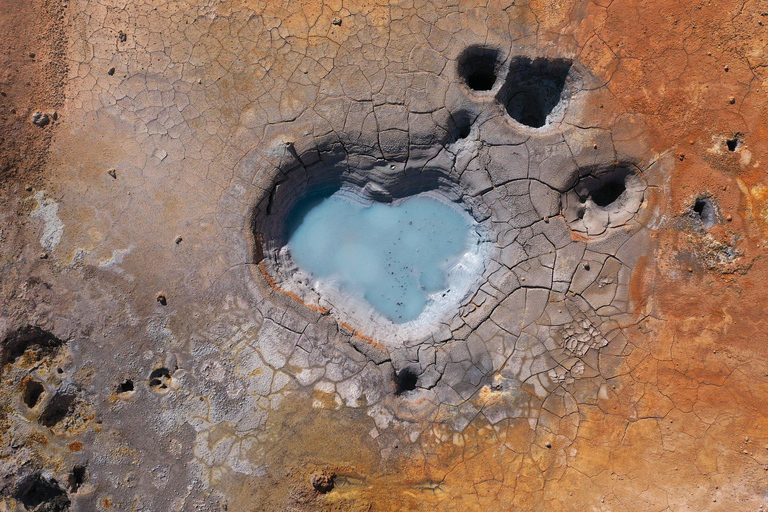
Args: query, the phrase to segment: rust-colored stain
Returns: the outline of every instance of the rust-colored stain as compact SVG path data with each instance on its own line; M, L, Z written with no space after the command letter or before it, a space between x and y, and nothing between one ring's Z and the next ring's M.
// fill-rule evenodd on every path
M11 0L0 11L0 340L23 326L42 326L68 342L53 364L31 349L13 360L1 345L0 469L10 482L0 493L0 510L28 474L51 476L76 507L167 507L238 511L565 511L764 510L768 457L768 322L764 289L768 280L768 116L768 14L760 2L706 2L657 0L404 2L332 1L199 3ZM239 220L254 208L247 195L265 184L241 169L283 166L284 153L267 144L289 134L297 146L344 130L360 135L360 144L387 149L388 137L411 137L422 124L441 146L439 119L458 84L443 83L457 56L447 52L457 45L496 45L506 53L572 59L597 83L563 124L605 132L614 153L642 146L650 163L664 167L630 229L643 237L641 247L600 248L603 242L572 230L561 238L633 258L624 308L601 327L606 344L590 349L586 370L569 354L552 349L566 333L530 337L530 352L555 354L550 359L513 360L506 351L484 353L487 330L452 331L473 358L448 360L439 341L403 355L461 368L464 377L448 384L443 375L395 397L392 379L394 353L366 333L277 285L263 260L251 271L292 305L244 291ZM72 470L87 455L88 468L115 474L75 494L66 486ZM562 142L563 134L524 128L501 141L465 140L487 149L501 142L539 140L542 148ZM51 392L31 411L20 398L33 378L71 402L54 402ZM705 229L694 222L696 198L712 199L718 222ZM389 355L375 364L345 345L350 335ZM149 391L148 374L166 367L173 389L162 396ZM137 387L130 400L119 400L111 384L130 377ZM531 376L513 384L496 370L498 360ZM324 495L311 485L313 474L334 475L335 487ZM304 318L293 306L317 312L323 320L313 324ZM476 102L490 108L496 91L476 93ZM154 293L161 288L175 299L161 309ZM362 369L381 368L381 380L364 381ZM525 343L508 334L492 335L515 348ZM589 154L573 152L581 169L593 165ZM36 111L49 115L49 125L33 124ZM302 124L310 115L322 120L311 131ZM560 378L546 394L540 380ZM251 334L273 327L268 341ZM404 109L407 123L391 122ZM594 318L615 313L605 305ZM503 321L510 331L521 322Z

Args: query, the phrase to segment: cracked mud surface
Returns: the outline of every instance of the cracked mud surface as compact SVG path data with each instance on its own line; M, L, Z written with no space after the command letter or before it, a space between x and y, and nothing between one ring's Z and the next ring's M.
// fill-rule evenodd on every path
M0 510L226 510L230 511L405 510L759 510L766 508L768 389L764 295L768 200L764 146L768 58L764 51L768 12L756 1L732 4L648 2L328 3L174 3L71 0L67 3L6 1L0 25L0 152ZM346 187L379 202L432 190L466 209L480 225L488 250L481 277L446 312L401 329L354 312L293 269L283 234L289 210L308 193L325 186Z

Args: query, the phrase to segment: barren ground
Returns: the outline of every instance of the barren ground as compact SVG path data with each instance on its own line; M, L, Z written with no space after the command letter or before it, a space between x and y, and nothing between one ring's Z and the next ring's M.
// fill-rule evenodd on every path
M768 6L757 1L428 2L157 2L0 0L0 461L0 510L226 510L230 511L471 510L764 510L768 504L768 327L765 314L768 226L768 119ZM261 259L253 222L268 222L267 206L277 182L320 161L325 173L331 160L365 180L437 165L495 230L498 250L478 291L425 340L392 340L342 320L335 310L279 273L280 260ZM541 130L515 123L497 100L514 81L510 66L518 56L566 59L583 75L562 110ZM636 209L595 219L599 234L566 211L567 195L588 172L601 176L619 160L643 179ZM488 94L468 89L455 62L472 46L499 50L496 86ZM418 388L397 394L394 373L416 368ZM334 490L320 494L310 483L318 473L336 477ZM474 119L468 137L452 123L459 112ZM696 199L714 208L714 222L706 228ZM31 121L37 110L50 118L42 128Z

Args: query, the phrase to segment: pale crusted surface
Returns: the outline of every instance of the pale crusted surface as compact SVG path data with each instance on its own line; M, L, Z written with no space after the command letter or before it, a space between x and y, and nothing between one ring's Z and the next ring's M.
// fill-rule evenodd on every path
M2 358L2 506L34 508L28 482L47 481L57 510L134 510L494 510L504 507L526 510L738 510L765 507L763 483L767 466L765 349L756 341L765 329L761 304L766 186L761 168L765 97L761 28L768 20L756 5L720 7L633 3L348 4L154 3L72 0L66 19L68 79L48 159L45 184L26 191L23 176L5 185L9 198L1 209L3 267ZM403 196L421 188L438 188L464 204L486 230L490 247L482 279L452 312L417 336L347 322L339 307L309 293L278 257L282 219L296 197L326 178ZM534 129L513 120L536 118L512 98L557 86L536 77L572 63L544 127ZM490 91L471 90L466 75L488 61L497 79ZM313 473L336 474L335 490L321 495L312 488ZM418 376L416 389L397 394L394 375L406 369ZM715 221L708 227L694 199L711 201ZM606 199L616 182L626 186L616 203ZM457 65L466 50L471 65Z

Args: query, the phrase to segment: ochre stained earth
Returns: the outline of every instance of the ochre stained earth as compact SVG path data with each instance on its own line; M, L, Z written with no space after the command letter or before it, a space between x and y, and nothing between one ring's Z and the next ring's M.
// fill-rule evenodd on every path
M768 3L757 2L639 0L466 2L370 1L214 2L0 0L0 444L0 510L43 510L414 511L586 511L756 511L768 508L768 318L764 293L768 286ZM472 392L447 405L437 401L446 378L413 393L397 393L391 372L402 370L390 345L275 284L255 255L251 211L275 183L261 168L290 169L328 137L342 139L350 166L371 137L381 146L384 161L408 162L398 151L449 143L427 139L454 96L456 60L463 49L475 45L501 49L500 72L515 55L568 59L588 78L540 147L561 144L560 132L582 167L611 144L617 160L635 154L649 177L637 229L643 236L625 275L629 299L615 318L626 344L593 348L584 356L588 383L570 370L558 381L546 367L540 381L509 382L495 363L480 371ZM472 341L474 323L435 343L436 362L442 348ZM536 141L537 133L510 122L510 139ZM402 112L407 125L385 126L384 109ZM327 475L335 486L321 494L312 476ZM478 133L478 148L502 144ZM704 229L702 211L711 209L714 222ZM49 119L43 127L32 123L37 110ZM574 243L599 244L573 232ZM514 409L500 421L490 412ZM290 351L306 351L304 364ZM494 109L490 95L479 103Z

